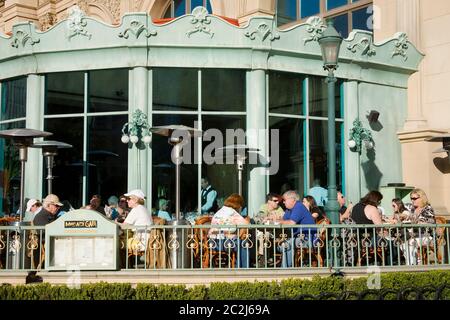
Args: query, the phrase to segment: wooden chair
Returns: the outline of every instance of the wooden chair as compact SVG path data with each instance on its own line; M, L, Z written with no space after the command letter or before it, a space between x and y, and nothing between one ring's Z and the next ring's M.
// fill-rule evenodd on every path
M437 239L433 239L428 245L422 245L422 260L424 265L431 263L431 259L433 259L435 263L439 263L440 265L443 261L445 254L445 250L446 238L445 240L446 233L445 226L440 227L436 227L435 235ZM447 222L445 217L440 216L436 216L435 219L436 224L446 224ZM435 242L437 247L435 249Z
M205 228L196 228L194 236L199 245L194 249L194 260L197 261L196 265L200 265L204 268L217 267L225 265L226 266L230 265L231 268L234 268L235 263L236 259L236 253L232 249L229 255L227 251L217 250L209 246L213 243L210 241L215 241L216 245L220 244L218 240L213 240L208 237L208 233L209 229ZM212 216L202 216L196 219L196 225L211 225Z
M311 258L311 267L324 266L324 257L326 254L326 248L327 232L329 229L325 227L318 227L318 235L311 248L307 247L303 248L296 248L295 265L301 267L302 262L307 261ZM332 222L328 218L324 217L323 219L316 221L316 225L328 225Z

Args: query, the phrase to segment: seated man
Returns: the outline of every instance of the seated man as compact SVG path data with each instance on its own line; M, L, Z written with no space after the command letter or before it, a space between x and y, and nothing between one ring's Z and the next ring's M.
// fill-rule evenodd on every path
M295 191L291 190L283 193L283 200L286 210L282 220L279 223L283 225L295 225L300 224L313 225L315 222L311 214L304 205L299 201L301 196ZM316 231L309 228L297 228L288 233L288 237L292 234L292 238L288 238L287 241L281 245L282 259L282 267L292 267L292 259L294 254L293 249L295 237L295 245L299 246L300 242L300 238L296 236L302 232L310 243Z

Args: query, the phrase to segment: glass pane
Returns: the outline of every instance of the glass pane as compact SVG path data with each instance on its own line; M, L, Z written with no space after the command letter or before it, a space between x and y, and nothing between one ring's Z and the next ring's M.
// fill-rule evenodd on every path
M172 3L170 3L167 7L166 11L163 17L164 18L173 18L172 11Z
M158 200L163 199L169 200L167 211L171 214L175 214L176 204L175 165L172 161L171 154L173 147L168 142L168 137L152 134L152 211L156 212ZM189 145L184 146L182 150L189 150L191 155L183 153L183 162L180 167L180 209L181 213L194 211L197 207L197 194L199 186L197 177L198 175L198 163L194 163L194 142L192 139ZM172 125L185 125L191 127L195 127L197 118L195 115L163 115L155 114L153 117L153 126Z
M374 7L370 6L369 7L363 8L352 12L352 25L353 29L359 29L364 30L373 31L373 8Z
M305 78L304 76L296 74L274 72L270 72L269 77L269 112L287 114L291 114L300 115L304 114L303 93L303 82Z
M327 10L330 10L347 4L348 2L348 0L327 0Z
M2 88L0 121L9 120L26 116L26 102L27 78L19 78L13 80L5 81L1 83Z
M321 187L327 188L328 180L328 136L327 138L328 130L328 122L320 120L311 120L309 129L310 137L310 149L309 153L310 177L310 186L312 186L315 179L319 179ZM341 123L336 123L335 129L336 139L336 183L339 188L342 184L341 139Z
M301 18L304 18L309 16L316 15L320 13L320 0L301 0L300 5Z
M204 4L204 1L202 0L191 0L191 13L192 11L195 7L202 6L203 8Z
M213 13L210 0L206 0L206 8L209 14L210 12L210 14Z
M348 15L347 13L345 14L333 17L334 21L334 26L337 31L343 38L347 38L348 36L349 23L348 22Z
M128 110L128 69L109 69L111 70L89 71L89 112L125 111Z
M202 69L202 109L208 111L245 111L246 107L246 74L245 70L219 69Z
M196 69L180 68L155 68L153 71L153 110L180 111L196 111L198 108L198 97L197 88L198 78Z
M219 147L228 145L239 144L245 144L245 131L246 129L245 116L236 116L204 116L202 119L204 133L203 142L203 159L210 158L212 145ZM227 164L226 159L222 159L222 164L215 163L211 164L203 162L202 169L202 176L207 178L210 183L218 193L218 204L220 208L223 203L223 200L233 193L238 193L238 173L234 159L229 160L230 164ZM244 167L242 183L243 197L247 200L247 174L246 165Z
M297 18L297 0L278 0L277 3L277 25L279 26L287 23L291 21L295 21Z
M119 130L128 120L128 115L115 115L113 116L102 116L88 117L88 152L87 156L88 166L88 174L87 178L88 182L87 199L89 199L95 194L99 194L103 201L102 205L106 202L109 197L113 195L119 197L127 191L127 172L128 150L127 146L120 141L121 137L121 131Z
M0 170L2 177L0 184L0 189L1 193L0 200L0 217L4 215L16 214L20 205L20 189L21 167L19 159L19 149L11 143L11 139L0 139ZM0 130L5 130L19 128L25 128L25 121L19 121L0 125Z
M328 117L328 92L327 87L328 85L325 81L326 78L314 77L309 78L309 114L312 116ZM342 82L339 78L335 85L335 117L337 118L341 117L341 102L340 89Z
M304 120L298 119L291 119L279 117L269 117L270 130L279 129L279 169L277 174L270 176L270 191L282 194L286 191L291 190L297 190L301 196L304 192L304 173L305 169L304 154ZM271 154L275 150L271 150Z
M46 75L46 110L45 114L50 115L59 114L82 113L84 110L84 72L68 72L66 73L54 73Z
M186 0L174 0L174 8L175 17L178 17L186 14Z
M83 205L82 201L83 179L83 125L83 117L71 117L73 118L49 119L44 119L44 131L54 132L50 139L72 144L73 148L64 149L60 149L55 159L55 166L53 169L54 180L52 185L54 192L59 196L60 200L68 200L74 208L79 208ZM44 196L46 193L46 184L44 179ZM44 169L44 178L46 173L46 169Z

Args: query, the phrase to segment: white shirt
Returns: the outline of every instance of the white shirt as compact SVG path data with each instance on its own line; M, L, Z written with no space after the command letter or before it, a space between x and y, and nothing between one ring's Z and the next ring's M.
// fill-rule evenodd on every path
M138 226L145 226L152 225L153 223L152 218L150 214L146 208L142 205L138 205L138 206L132 209L129 213L127 217L124 222L126 224Z

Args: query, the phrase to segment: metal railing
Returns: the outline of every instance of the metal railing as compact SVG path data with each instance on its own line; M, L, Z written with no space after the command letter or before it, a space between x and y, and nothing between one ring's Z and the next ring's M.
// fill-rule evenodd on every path
M232 269L236 268L267 269L330 268L372 266L399 267L418 265L423 266L444 266L450 265L449 224L434 224L402 225L340 225L336 226L324 225L181 225L174 226L156 225L148 227L137 227L129 226L121 230L118 246L120 260L119 265L121 270L186 269ZM9 270L37 270L45 268L45 228L28 226L0 226L0 271Z

